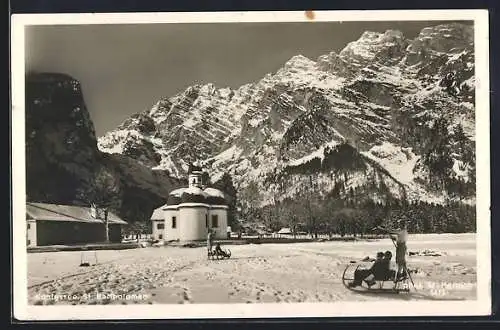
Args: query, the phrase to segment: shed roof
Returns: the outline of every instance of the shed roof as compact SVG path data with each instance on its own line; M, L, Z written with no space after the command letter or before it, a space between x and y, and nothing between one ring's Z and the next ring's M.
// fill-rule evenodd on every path
M90 207L68 205L64 205L41 203L36 203L30 202L26 204L26 213L27 217L37 220L54 221L67 221L78 222L101 223L105 220L102 219L97 219L91 216ZM112 212L108 212L108 222L111 224L127 224L127 222L121 219Z
M292 232L290 228L285 227L283 228L282 228L276 233L281 234L291 234Z

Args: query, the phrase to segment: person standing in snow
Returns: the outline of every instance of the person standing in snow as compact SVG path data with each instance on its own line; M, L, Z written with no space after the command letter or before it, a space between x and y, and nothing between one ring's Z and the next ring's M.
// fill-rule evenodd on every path
M391 238L396 244L396 256L395 260L397 265L397 274L396 279L401 278L406 276L405 272L406 270L406 262L407 246L408 234L405 221L399 221L397 229L390 232Z
M211 229L208 230L207 239L207 248L209 253L213 252L212 251L213 239L213 233Z
M396 223L398 228L391 230L379 227L381 229L388 233L395 244L396 248L396 256L397 272L395 280L396 281L406 276L406 261L407 247L408 233L406 223L404 220L400 220Z

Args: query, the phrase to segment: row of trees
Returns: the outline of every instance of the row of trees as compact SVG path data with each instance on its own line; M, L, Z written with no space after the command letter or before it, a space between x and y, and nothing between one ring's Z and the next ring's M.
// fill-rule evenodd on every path
M475 232L475 207L459 203L450 203L443 205L422 202L408 203L395 200L386 204L378 203L368 200L356 205L346 200L317 198L312 200L298 198L293 200L289 199L269 205L261 209L254 209L252 216L254 221L262 223L275 232L283 227L288 227L293 231L308 232L312 237L322 234L335 234L343 236L348 235L361 236L374 233L373 228L380 226L394 227L399 220L405 220L410 233L431 233L448 232L452 233Z

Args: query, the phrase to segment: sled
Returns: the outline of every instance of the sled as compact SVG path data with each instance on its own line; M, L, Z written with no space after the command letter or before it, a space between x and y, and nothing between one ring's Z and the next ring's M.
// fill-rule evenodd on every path
M207 252L207 255L208 259L212 260L217 259L217 260L224 259L229 259L231 256L231 252L228 248L227 250L221 250L223 251L218 253L214 250L210 251Z
M358 264L348 264L344 270L342 277L342 283L348 290L361 293L361 292L382 293L389 294L410 293L410 279L407 275L407 278L399 279L394 283L394 276L390 276L388 275L382 278L374 277L375 284L370 287L364 280L361 285L356 287L350 287L349 285L354 279L354 272L362 265Z
M81 252L80 265L78 266L83 267L87 267L98 264L97 251L94 251L93 255L95 260L94 264L91 264L90 259L87 258L89 257L85 255L86 250Z

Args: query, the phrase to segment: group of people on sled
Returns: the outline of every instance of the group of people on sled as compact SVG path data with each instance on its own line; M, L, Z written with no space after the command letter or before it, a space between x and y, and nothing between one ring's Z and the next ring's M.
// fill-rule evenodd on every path
M213 248L214 243L213 240L215 234L213 230L209 228L207 236L207 248L208 256L216 256L229 257L228 253L222 249L220 244L218 241L215 245L215 248Z
M380 227L375 228L390 235L390 238L395 242L396 252L396 259L397 271L391 269L391 260L393 255L390 251L382 252L378 252L375 260L372 266L368 269L357 269L354 274L354 278L353 282L349 283L349 287L356 287L362 285L363 280L371 288L379 279L386 280L392 279L394 283L406 279L407 274L406 261L407 246L408 234L405 221L400 221L398 224L398 228L394 230L390 230Z

